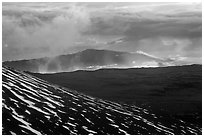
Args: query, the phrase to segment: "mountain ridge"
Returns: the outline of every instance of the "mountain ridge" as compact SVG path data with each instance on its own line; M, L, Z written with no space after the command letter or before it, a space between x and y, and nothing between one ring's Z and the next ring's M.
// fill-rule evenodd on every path
M186 67L193 66L197 67L195 66L201 66L202 68L202 64L191 64L187 65L184 65L170 66L154 67L137 67L131 68L133 67L127 68L129 67L119 68L115 67L117 68L101 68L93 70L84 69L80 70L73 71L69 72L63 71L65 72L48 73L41 73L26 71L24 72L31 74L41 74L43 75L46 74L44 75L49 74L47 75L52 74L50 75L54 74L67 73L83 72L94 72L108 70L114 70L112 71L116 70L120 71L121 70L133 70L148 69L160 69L165 68L163 69L168 68L177 68Z
M3 64L20 70L34 72L47 73L52 72L73 71L82 69L83 70L92 70L102 68L121 68L125 67L156 66L167 66L164 64L167 64L173 60L163 59L161 59L144 54L139 52L133 53L126 52L122 52L106 50L86 49L86 50L79 52L71 54L61 55L53 57L48 57L36 59L27 60L9 61L3 62Z
M146 107L152 107L153 110L161 114L160 110L165 111L174 115L178 115L182 114L182 117L189 116L197 123L201 124L201 122L198 118L202 118L202 65L197 65L176 66L165 67L147 68L113 69L101 69L93 71L80 70L78 71L70 72L50 73L46 74L32 73L28 72L28 73L37 77L43 79L52 83L71 88L89 95L100 98L117 102L125 103L129 104L146 105ZM193 114L198 113L198 117Z

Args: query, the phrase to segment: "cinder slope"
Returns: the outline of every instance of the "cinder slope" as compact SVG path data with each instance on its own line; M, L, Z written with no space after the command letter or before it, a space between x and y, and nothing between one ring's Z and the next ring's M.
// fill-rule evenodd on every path
M2 134L201 134L201 129L193 125L188 125L180 120L172 120L169 118L171 122L166 123L159 117L145 109L134 106L130 106L123 104L119 104L112 102L94 98L71 90L54 85L25 73L21 72L5 67L3 67L2 76L3 81L2 84L2 93L3 98L2 101L3 105L2 112L2 119L3 129Z

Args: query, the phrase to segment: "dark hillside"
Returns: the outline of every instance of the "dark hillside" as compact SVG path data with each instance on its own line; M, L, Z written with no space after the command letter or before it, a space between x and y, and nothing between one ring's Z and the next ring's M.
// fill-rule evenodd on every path
M67 73L45 74L32 74L50 82L56 84L73 89L74 89L92 96L104 99L115 101L121 103L134 104L151 108L154 112L163 113L169 113L178 117L182 117L186 120L194 119L193 123L194 122L201 124L202 110L202 65L191 65L187 66L168 67L158 68L151 68L129 69L105 69L94 71L79 71Z
M2 127L2 134L7 135L11 134L15 135L28 134L49 134L53 135L66 134L119 134L201 134L201 128L196 124L184 121L179 118L175 118L170 115L156 115L147 109L133 105L121 104L91 97L73 90L54 85L25 73L5 67L3 67L2 74Z

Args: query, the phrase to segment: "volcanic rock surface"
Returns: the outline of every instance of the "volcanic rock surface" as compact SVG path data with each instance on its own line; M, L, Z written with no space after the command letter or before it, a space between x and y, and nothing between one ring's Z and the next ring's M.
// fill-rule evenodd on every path
M10 68L3 66L2 73L2 125L2 134L6 135L11 134L84 134L201 134L201 128L195 125L187 123L181 120L169 117L168 121L161 116L158 116L154 114L146 109L132 105L132 106L125 104L120 104L96 98L65 88L52 84L23 72L14 70Z

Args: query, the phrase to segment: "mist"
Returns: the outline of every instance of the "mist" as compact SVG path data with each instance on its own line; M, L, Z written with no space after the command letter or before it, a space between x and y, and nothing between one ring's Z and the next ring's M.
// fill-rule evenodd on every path
M84 31L89 24L89 19L88 15L85 10L81 7L77 7L73 5L69 5L68 9L61 11L57 11L61 13L59 13L48 16L46 20L40 16L46 16L46 11L41 12L43 13L38 13L38 11L33 11L20 13L22 9L17 9L12 12L18 12L11 15L3 15L3 60L24 59L36 58L48 56L54 56L66 53L68 52L69 47L75 46L75 42L79 40L81 36L80 32ZM19 13L19 11L20 16L14 15Z
M201 3L117 3L3 3L2 10L2 57L3 61L41 58L46 57L53 57L82 51L86 49L102 49L118 51L133 52L141 51L148 54L156 56L160 58L172 59L179 63L175 64L201 64L202 60L202 14ZM152 61L150 64L154 64Z

